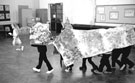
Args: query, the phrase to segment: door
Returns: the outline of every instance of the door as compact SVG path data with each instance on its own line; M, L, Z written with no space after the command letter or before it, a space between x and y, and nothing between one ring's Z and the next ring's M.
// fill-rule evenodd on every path
M51 29L52 31L56 31L61 30L58 28L62 28L57 26L59 24L57 23L61 23L63 20L63 4L61 3L56 3L54 4L50 4L50 11L51 25Z
M36 17L39 17L40 19L41 24L42 23L46 23L48 20L48 10L46 9L36 9Z
M28 5L18 5L18 17L19 25L22 26L22 9L28 9L29 8Z

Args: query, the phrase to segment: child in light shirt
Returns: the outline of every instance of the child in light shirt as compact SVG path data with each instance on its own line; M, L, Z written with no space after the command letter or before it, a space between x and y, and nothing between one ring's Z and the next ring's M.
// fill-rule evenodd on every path
M13 46L15 46L17 51L23 51L24 47L23 45L22 47L22 43L19 37L19 28L17 24L11 24L11 26L13 30L13 35L12 33L8 33L13 36L13 41L12 42Z

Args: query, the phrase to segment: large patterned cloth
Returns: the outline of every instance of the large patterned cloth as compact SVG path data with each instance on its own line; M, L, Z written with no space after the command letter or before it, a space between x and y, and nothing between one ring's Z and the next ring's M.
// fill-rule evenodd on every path
M79 43L77 45L78 48L81 52L83 56L84 57L88 57L95 56L99 54L105 53L111 51L116 48L121 48L126 47L132 45L134 45L135 43L135 34L134 27L132 26L122 26L120 27L113 28L107 29L101 29L82 31L84 30L73 30L73 32L75 36L75 37L78 41Z
M59 36L58 35L53 43L54 45L57 49L63 58L63 60L66 66L73 64L75 60L76 60L81 57L82 57L81 53L78 48L77 46L78 42L78 41L75 37L75 35L74 35L72 30L74 29L70 29L68 28L63 31L62 32Z
M64 60L65 65L69 66L67 65L73 64L74 61L79 58L86 57L90 57L95 56L100 54L109 52L116 48L121 48L129 46L135 44L135 31L134 29L135 27L127 25L117 27L108 29L104 29L86 30L75 30L71 28L71 27L68 23L68 26L70 26L70 28L66 28L56 39L54 43L55 46L62 56Z
M50 38L51 32L49 30L49 24L46 24L38 23L30 29L30 41L31 39L30 43L32 44L43 45L48 43L49 40L50 42Z
M90 57L95 56L99 54L106 53L112 51L113 49L126 47L135 44L135 27L131 25L125 25L113 28L105 29L86 30L74 30L71 24L69 23L65 23L64 27L66 28L61 32L61 34L57 36L53 42L53 44L56 48L63 58L64 63L67 67L68 66L74 63L74 61L78 59L79 58ZM29 37L35 41L37 41L33 43L40 43L48 42L50 36L50 32L47 26L45 26L42 24L37 24L37 25L33 27L31 33L31 37Z

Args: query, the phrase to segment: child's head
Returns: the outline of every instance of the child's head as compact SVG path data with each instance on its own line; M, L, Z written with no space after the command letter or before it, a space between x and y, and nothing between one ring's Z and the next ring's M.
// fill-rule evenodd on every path
M18 25L14 23L12 24L11 25L12 29L19 29Z

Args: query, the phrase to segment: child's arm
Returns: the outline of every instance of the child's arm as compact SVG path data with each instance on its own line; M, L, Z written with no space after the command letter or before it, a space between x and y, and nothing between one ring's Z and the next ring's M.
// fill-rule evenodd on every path
M11 36L13 36L13 34L11 32L7 33Z

